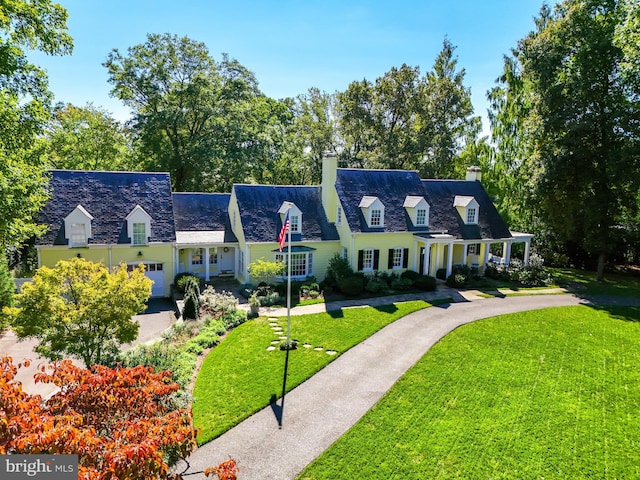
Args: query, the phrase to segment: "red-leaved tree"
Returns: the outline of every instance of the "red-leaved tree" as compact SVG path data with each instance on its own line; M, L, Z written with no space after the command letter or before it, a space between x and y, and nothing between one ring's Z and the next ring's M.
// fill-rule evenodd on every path
M194 429L190 410L175 407L170 395L178 390L178 385L172 382L170 372L154 372L150 367L119 368L113 369L102 366L94 366L89 370L76 367L69 361L62 361L50 367L50 374L44 366L36 376L36 382L53 383L61 390L43 403L41 396L27 394L15 379L18 368L9 357L1 357L0 362L0 454L77 454L79 458L79 480L180 479L180 475L171 472L168 459L186 458L196 446ZM220 480L236 480L237 470L234 460L230 460L204 472L209 476L217 475Z

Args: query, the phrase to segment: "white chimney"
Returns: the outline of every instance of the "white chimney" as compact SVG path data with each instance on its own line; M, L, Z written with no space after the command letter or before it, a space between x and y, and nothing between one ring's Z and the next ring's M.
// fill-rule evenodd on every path
M482 175L482 173L480 167L475 166L471 166L467 168L466 177L466 181L481 181Z

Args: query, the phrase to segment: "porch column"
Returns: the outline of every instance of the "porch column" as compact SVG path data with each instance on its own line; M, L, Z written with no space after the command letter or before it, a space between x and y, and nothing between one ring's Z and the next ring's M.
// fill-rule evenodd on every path
M412 265L412 269L415 271L419 271L418 263L419 261L419 245L417 240L414 240L413 259Z
M469 245L465 244L463 246L463 264L466 265L468 264L468 246Z
M485 269L487 267L489 255L490 245L490 243L487 243L483 244L484 248L483 263L483 269Z
M442 261L441 260L441 253L443 246L442 244L438 243L434 245L435 251L434 268L435 272L440 266Z
M529 264L530 250L530 246L531 240L529 239L525 241L524 263L525 266L528 266Z
M505 266L507 266L510 264L511 248L511 242L504 242L503 249L503 254Z
M430 257L431 253L431 244L427 243L425 245L425 253L423 261L423 271L424 271L426 275L431 275L430 269L431 267Z
M453 253L453 242L448 243L448 254L446 270L446 277L449 277L452 273ZM466 249L465 252L466 254Z
M210 280L209 261L209 247L205 247L205 255L204 259L205 267L205 281L209 281Z

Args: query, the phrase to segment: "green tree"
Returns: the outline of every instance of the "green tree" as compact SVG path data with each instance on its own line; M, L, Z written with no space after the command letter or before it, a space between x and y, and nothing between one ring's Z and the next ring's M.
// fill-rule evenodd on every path
M114 171L128 169L131 154L129 134L126 129L105 110L90 103L83 107L77 107L71 104L58 104L55 108L46 130L45 138L47 146L46 151L46 157L48 161L54 168L82 170L105 170Z
M251 278L255 279L259 283L272 284L276 278L284 273L284 266L282 262L265 261L263 257L250 263L247 268Z
M35 215L46 200L46 165L41 161L37 140L48 117L51 95L47 88L47 80L45 72L27 60L27 50L39 50L51 55L69 54L72 49L72 39L67 33L67 12L63 7L48 0L4 0L0 7L0 246L17 245L40 231L34 221Z
M64 354L83 360L86 366L108 363L117 353L120 345L135 340L140 327L131 317L143 311L151 292L152 282L144 274L144 268L141 264L129 274L126 265L121 265L112 274L103 266L78 257L68 261L59 261L54 268L42 267L37 271L32 282L25 283L16 298L17 309L12 320L12 327L19 338L33 337L41 341L35 351L51 360L60 360Z
M225 55L219 64L210 57L205 44L187 38L168 34L148 34L146 42L129 48L126 56L113 49L104 65L109 71L109 82L113 85L112 94L132 109L134 115L132 124L143 169L170 171L175 191L229 191L234 182L244 180L248 173L251 137L251 129L245 127L244 119L252 113L253 101L260 94L253 74L236 61Z
M500 147L511 150L516 157L511 164L502 164L519 170L518 178L529 178L523 186L534 193L527 204L535 213L535 220L577 260L583 252L598 260L598 278L603 279L606 255L611 252L621 226L637 212L640 177L640 126L637 121L640 116L640 87L626 67L638 53L639 45L619 45L620 26L633 27L636 36L638 24L629 23L628 3L614 0L566 0L552 9L543 7L536 21L536 30L520 41L507 65L507 88L502 92L494 91L501 136Z
M14 302L13 300L15 289L15 284L13 278L9 269L7 260L5 254L0 254L0 332L8 326L8 322L9 312L3 309L13 307Z

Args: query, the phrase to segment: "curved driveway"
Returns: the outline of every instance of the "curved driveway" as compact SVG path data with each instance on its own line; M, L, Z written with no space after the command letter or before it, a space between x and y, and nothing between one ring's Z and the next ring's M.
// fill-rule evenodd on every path
M287 394L284 407L283 424L280 429L274 412L279 410L279 404L267 407L216 439L202 446L190 456L188 473L202 472L206 467L216 465L230 458L237 460L240 478L248 479L291 480L360 419L406 371L418 361L439 339L459 326L481 319L503 314L556 306L578 305L585 302L571 295L540 295L484 299L471 302L452 303L415 312L394 322L342 355L311 378ZM205 478L201 473L187 478Z

